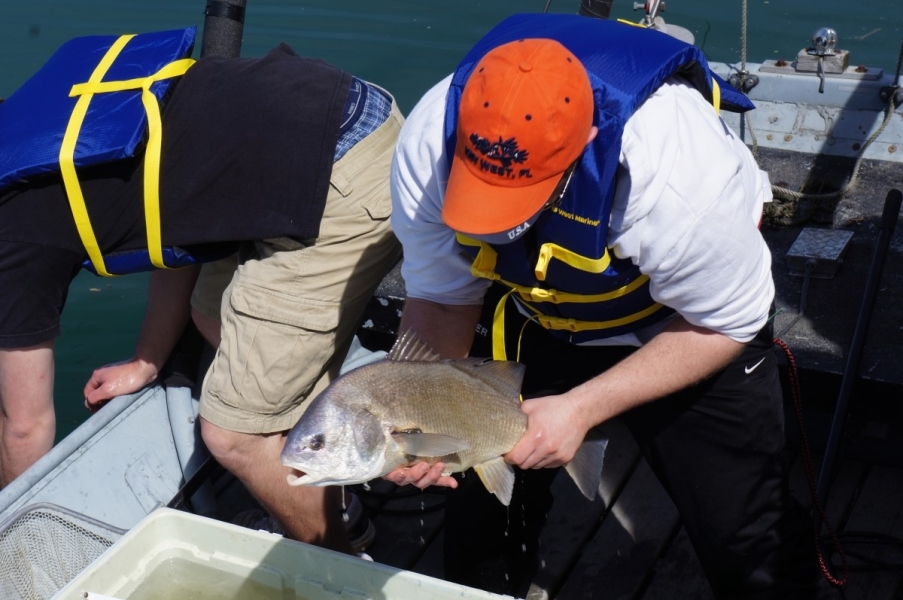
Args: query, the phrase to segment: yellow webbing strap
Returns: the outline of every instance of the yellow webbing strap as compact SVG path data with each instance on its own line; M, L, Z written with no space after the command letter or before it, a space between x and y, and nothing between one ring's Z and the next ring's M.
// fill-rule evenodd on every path
M471 271L474 276L483 278L495 281L500 280L500 276L495 272L497 261L497 252L490 245L468 237L460 233L456 233L456 240L462 245L480 248L471 266Z
M618 18L616 21L620 23L636 27L645 28L646 28L645 24L633 22L622 18Z
M510 295L516 292L524 301L523 305L535 313L529 320L534 320L547 329L577 332L614 328L638 321L661 309L663 305L657 303L641 311L616 319L604 321L582 321L571 318L553 317L545 315L528 303L532 302L567 303L591 303L608 301L629 294L646 284L648 276L642 275L621 288L600 294L584 295L524 286L503 279L494 271L498 254L489 245L456 233L458 243L481 248L471 267L471 271L474 276L496 281L510 288L501 298L494 311L492 337L493 359L506 360L504 317L506 303ZM558 258L577 268L597 273L605 270L610 262L608 252L600 259L588 259L553 244L545 244L542 249L554 248L559 250Z
M720 87L715 79L713 77L712 82L712 90L713 98L712 103L717 115L720 115L720 110L721 96Z
M482 247L483 243L479 241L469 237L463 234L456 232L456 239L460 244L473 247Z
M535 320L544 328L550 330L564 330L574 332L578 332L607 329L631 324L648 316L663 308L663 304L657 303L648 308L620 318L603 321L582 321L571 318L553 317L542 314L539 310L529 304L525 307L536 313L527 320ZM502 296L495 309L493 319L492 338L493 360L506 360L504 315L506 303L510 295L517 290L511 289ZM518 358L520 353L520 337L518 343ZM523 326L519 335L522 336L524 330Z
M515 287L521 298L527 302L547 302L556 304L563 303L592 303L608 301L624 296L639 288L647 282L649 278L645 275L641 275L623 287L605 293L597 294L577 294L535 287L530 288L502 281L508 285Z
M554 258L578 270L596 274L604 272L609 267L611 260L606 249L601 258L593 259L577 254L556 244L546 243L541 246L535 269L536 280L545 281L550 261Z
M648 276L642 275L621 288L604 293L588 295L571 293L537 287L528 287L504 280L495 271L498 253L489 245L457 233L457 241L463 245L480 248L471 268L471 272L474 276L502 283L516 291L525 302L575 303L592 303L606 301L621 297L639 288L648 281ZM600 273L607 269L611 261L607 250L601 259L592 259L584 257L554 244L544 244L541 249L536 269L537 279L544 280L548 265L552 257L556 258L577 269L594 273Z
M551 317L537 313L534 318L546 329L557 330L565 330L573 332L577 332L606 329L627 325L635 322L650 315L663 308L662 304L657 303L645 309L621 318L604 321L581 321L571 318ZM528 306L532 311L536 309Z
M86 83L73 85L69 95L79 97L66 129L59 156L62 177L79 236L98 275L109 276L92 227L74 165L74 153L79 134L93 94L129 90L141 90L143 103L148 119L148 137L145 160L144 197L148 250L152 264L159 268L167 268L163 262L159 202L160 153L162 142L162 123L157 99L150 91L150 87L158 81L182 75L195 61L191 59L183 59L167 64L156 73L147 77L121 81L101 81L121 51L134 35L124 35L117 39L104 56Z
M504 325L504 319L505 305L508 298L514 291L513 289L504 294L498 303L495 310L493 318L492 337L493 360L507 360L506 355Z

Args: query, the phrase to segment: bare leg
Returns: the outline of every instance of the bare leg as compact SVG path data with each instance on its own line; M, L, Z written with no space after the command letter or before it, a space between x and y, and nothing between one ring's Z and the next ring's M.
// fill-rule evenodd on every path
M286 481L287 469L281 465L279 458L285 439L285 433L259 435L227 431L202 418L202 432L204 440L214 457L240 480L261 504L283 527L290 538L350 554L352 550L341 519L341 493L339 488L329 487L290 487Z
M191 315L193 321L196 327L203 337L214 349L219 347L221 339L221 328L222 324L220 320L206 315L196 309L192 308Z
M52 449L55 434L55 416L51 405L50 410L38 410L34 407L25 415L8 415L0 412L0 490Z
M0 488L4 487L38 460L52 448L55 435L55 417L52 392L54 379L53 342L48 342L28 348L19 350L0 350Z
M347 553L353 552L341 519L339 507L342 499L338 488L292 487L286 483L287 468L282 467L279 458L285 439L284 433L261 434L249 434L230 431L217 426L202 418L202 435L208 448L217 460L240 480L270 515L280 523L291 538ZM192 308L192 317L196 326L206 340L215 348L220 344L221 322Z

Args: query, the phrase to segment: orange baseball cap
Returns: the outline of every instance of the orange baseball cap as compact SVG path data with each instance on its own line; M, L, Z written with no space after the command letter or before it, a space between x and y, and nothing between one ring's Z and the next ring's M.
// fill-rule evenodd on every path
M549 39L523 39L502 45L488 52L475 67L463 90L458 117L456 146L442 211L443 221L452 229L466 234L481 235L520 230L542 209L567 169L579 156L586 145L593 122L594 102L589 78L582 63L559 42Z

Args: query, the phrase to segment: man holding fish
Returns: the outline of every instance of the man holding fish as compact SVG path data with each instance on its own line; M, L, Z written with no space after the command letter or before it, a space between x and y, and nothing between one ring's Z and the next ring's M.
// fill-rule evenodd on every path
M526 365L522 409L527 416L526 431L503 459L531 474L570 463L592 428L619 415L628 425L654 472L675 502L716 597L817 597L832 593L818 572L807 519L789 493L784 461L783 407L768 317L774 298L770 253L757 228L764 202L770 201L770 184L746 147L717 114L719 91L700 52L659 33L568 15L516 15L487 34L452 75L427 92L406 120L393 161L393 227L404 248L403 275L408 293L400 331L412 330L441 357L458 359L470 355L516 360ZM469 500L470 517L455 517L455 492L449 495L450 543L446 556L476 557L502 533L455 526L478 514ZM399 484L459 486L444 463L420 463L393 471L386 477ZM534 491L528 490L511 504L528 503L527 512L545 514L545 496ZM447 576L467 583L470 568L459 562ZM497 590L517 594L525 590L514 582ZM514 555L507 568L526 558Z

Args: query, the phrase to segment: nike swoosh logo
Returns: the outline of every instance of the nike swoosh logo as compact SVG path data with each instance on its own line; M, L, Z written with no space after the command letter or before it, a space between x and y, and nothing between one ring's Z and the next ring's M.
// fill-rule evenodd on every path
M765 358L764 356L761 360L754 365L750 367L746 367L744 368L745 372L747 375L751 373L759 366L764 362Z

